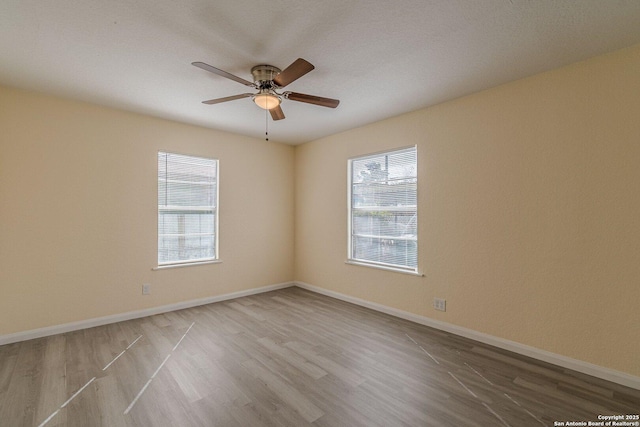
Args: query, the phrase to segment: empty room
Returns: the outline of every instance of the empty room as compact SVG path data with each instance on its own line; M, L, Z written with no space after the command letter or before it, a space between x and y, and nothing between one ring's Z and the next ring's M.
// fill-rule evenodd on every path
M3 0L0 4L0 426L414 427L418 426L640 426L640 1L556 0L256 1Z

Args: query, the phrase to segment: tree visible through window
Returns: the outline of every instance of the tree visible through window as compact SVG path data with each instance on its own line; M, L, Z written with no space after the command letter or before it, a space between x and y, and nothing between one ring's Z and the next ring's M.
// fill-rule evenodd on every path
M217 259L218 160L163 152L158 152L158 265L208 261Z
M349 260L367 264L417 271L417 156L416 147L400 150L360 157L349 160L350 182L350 198L349 215L350 221Z

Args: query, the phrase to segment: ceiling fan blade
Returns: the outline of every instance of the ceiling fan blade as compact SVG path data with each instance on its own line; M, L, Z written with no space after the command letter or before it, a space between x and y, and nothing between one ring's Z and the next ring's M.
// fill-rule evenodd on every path
M288 92L284 94L286 98L295 101L303 102L321 106L331 108L336 108L339 104L339 100L298 93L292 92Z
M236 76L227 72L214 67L205 63L201 62L193 62L192 65L202 69L218 75L235 81L248 86L254 87L254 83Z
M277 106L269 110L271 114L272 119L275 121L285 119L285 116L282 109L281 109L280 105Z
M280 87L284 87L306 74L311 71L315 68L312 64L301 58L299 58L295 61L273 79L273 82Z
M211 105L234 100L244 98L251 97L255 94L247 93L243 93L245 94L242 94L231 96L204 101L201 103Z

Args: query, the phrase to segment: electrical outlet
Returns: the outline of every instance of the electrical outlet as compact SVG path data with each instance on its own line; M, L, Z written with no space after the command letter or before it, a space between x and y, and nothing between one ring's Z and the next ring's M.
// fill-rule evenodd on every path
M437 310L442 311L446 311L446 300L444 299L438 298L434 298L433 305L434 309Z
M146 283L142 285L142 294L145 295L149 295L151 291L151 285L147 283Z

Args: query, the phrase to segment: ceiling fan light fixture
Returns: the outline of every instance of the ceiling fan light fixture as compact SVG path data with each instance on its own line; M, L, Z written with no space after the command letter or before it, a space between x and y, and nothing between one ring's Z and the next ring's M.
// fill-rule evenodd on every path
M263 109L268 110L272 109L279 106L281 102L281 98L273 93L267 92L262 92L255 95L253 98L254 103Z

